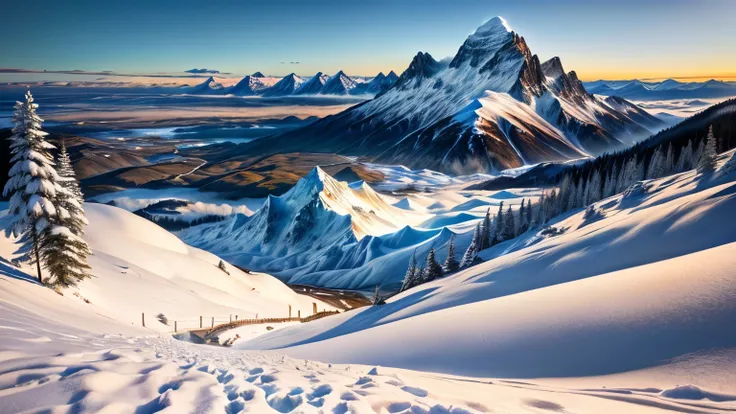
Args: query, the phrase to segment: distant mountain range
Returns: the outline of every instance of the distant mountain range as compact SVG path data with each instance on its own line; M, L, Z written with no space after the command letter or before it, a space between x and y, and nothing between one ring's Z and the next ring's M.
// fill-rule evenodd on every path
M399 78L387 89L377 93L376 98L293 131L269 139L245 144L242 150L251 153L287 152L292 151L329 152L367 157L378 162L457 173L497 171L522 165L579 158L629 146L665 126L661 121L623 98L594 96L586 90L574 71L565 72L559 57L542 63L532 54L523 37L513 32L502 18L496 17L485 23L467 38L449 64L438 62L430 54L419 52ZM339 86L340 73L325 83Z
M705 82L682 82L672 79L668 79L660 82L648 82L637 80L600 80L583 84L590 93L602 95L614 95L628 99L639 100L695 99L700 98L716 98L736 96L736 84L719 81L712 79Z
M266 76L259 72L246 76L235 85L226 87L216 81L215 77L210 77L201 84L188 88L187 92L191 94L207 94L249 96L260 95L266 97L278 97L294 95L375 95L386 91L400 78L392 71L387 75L380 73L370 80L361 82L346 75L342 70L333 76L329 76L319 72L313 76L306 79L292 73L280 79Z

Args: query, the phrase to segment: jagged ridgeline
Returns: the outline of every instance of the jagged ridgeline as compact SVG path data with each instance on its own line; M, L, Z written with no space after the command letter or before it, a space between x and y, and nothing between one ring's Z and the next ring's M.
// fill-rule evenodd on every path
M593 96L586 91L574 71L565 72L559 57L543 63L531 51L523 37L511 30L502 18L496 17L479 27L461 46L449 65L438 62L428 53L419 52L392 87L372 100L294 131L243 146L242 152L257 154L291 151L317 151L369 157L380 162L428 168L453 173L494 171L547 161L560 161L598 154L632 145L663 126L662 122L635 105L621 98Z
M360 181L349 184L335 179L316 167L290 190L281 196L269 196L262 207L252 216L236 215L216 223L203 224L182 230L179 234L185 241L218 254L232 262L251 269L268 272L292 283L304 283L324 286L361 288L385 282L400 284L406 262L402 256L411 254L416 245L421 245L417 254L425 255L433 245L438 251L438 260L445 261L446 245L454 233L446 229L420 230L411 228L429 219L429 215L402 209L388 203L366 183ZM464 235L457 240L458 248L465 249L469 241ZM377 258L386 259L369 267L363 265ZM351 272L357 273L354 277L344 275Z

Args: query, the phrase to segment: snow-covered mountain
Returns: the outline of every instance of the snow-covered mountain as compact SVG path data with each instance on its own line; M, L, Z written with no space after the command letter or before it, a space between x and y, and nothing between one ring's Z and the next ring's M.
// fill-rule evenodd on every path
M226 89L224 93L240 96L251 96L260 94L270 86L268 84L263 82L263 76L255 76L255 74L246 76L236 84Z
M642 100L698 99L729 97L736 96L736 85L712 79L705 82L681 82L670 78L660 82L649 82L635 79L636 80L601 80L584 83L590 93L609 96L614 95L627 99Z
M196 226L180 232L179 236L201 248L218 253L240 265L255 269L275 269L280 277L288 278L298 274L309 274L314 272L357 267L385 252L369 252L380 244L379 237L386 235L392 239L402 239L399 231L410 225L417 225L430 217L420 212L409 211L393 206L363 181L351 184L335 180L320 168L316 167L290 190L281 196L269 196L262 207L250 217L238 214L220 222Z
M381 72L368 82L357 84L355 88L349 92L356 95L365 94L376 95L386 91L398 80L398 76L392 71L387 75L385 75Z
M226 89L222 84L215 81L214 77L211 76L202 83L198 85L191 87L186 88L187 93L194 94L222 94Z
M274 148L294 150L331 151L354 155L370 156L381 162L416 166L445 171L492 171L545 161L567 159L596 154L630 144L649 135L663 124L657 119L640 110L636 119L610 105L604 100L587 93L574 72L565 73L558 57L543 64L532 54L523 37L513 32L502 18L497 17L488 21L467 38L447 67L421 51L390 89L373 100L272 140L267 144ZM476 113L478 109L502 102L508 107ZM269 151L264 142L250 144L254 151ZM549 125L539 129L541 120Z
M356 87L356 82L349 77L341 70L326 81L320 93L327 95L346 95L350 93L350 91Z
M301 85L294 93L296 95L312 95L319 94L322 90L329 77L321 72L319 72L303 83Z
M389 299L385 305L365 308L309 326L297 326L238 345L248 349L275 349L297 357L424 369L479 377L540 378L571 376L596 376L637 370L642 375L652 374L651 369L714 351L736 347L736 331L724 328L736 315L736 255L736 221L732 217L736 202L736 173L701 174L693 170L637 184L640 190L619 194L595 203L598 216L591 216L581 209L556 218L550 225L565 231L555 235L538 229L479 253L485 262L447 277L401 293ZM698 373L704 366L693 364L685 371L689 379L675 384L693 384L707 379ZM732 150L718 158L720 166L733 156ZM712 386L719 387L729 382L714 378ZM734 364L732 358L718 358L725 364ZM706 402L705 397L695 396L690 401ZM707 363L706 373L720 363Z
M285 96L293 94L304 83L303 79L293 73L291 73L283 78L274 85L267 89L263 91L262 96L267 97Z

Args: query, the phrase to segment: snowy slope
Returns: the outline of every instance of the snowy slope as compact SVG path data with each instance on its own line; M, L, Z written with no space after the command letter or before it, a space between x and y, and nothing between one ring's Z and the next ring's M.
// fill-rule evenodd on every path
M292 73L279 80L277 83L263 91L262 96L267 97L287 96L292 94L304 83L303 79L293 73Z
M330 95L346 95L350 93L350 91L356 87L356 82L349 77L342 70L337 73L331 77L325 82L323 87L320 92L321 94Z
M296 95L314 95L320 93L329 77L321 72L319 72L306 81L302 83L298 89L293 93Z
M286 348L290 355L319 359L328 358L332 361L386 365L465 375L524 377L602 375L657 366L672 358L716 348L736 348L736 331L726 328L736 315L736 222L731 218L736 204L736 174L702 178L693 171L647 183L650 187L645 194L618 195L596 203L604 217L586 222L582 212L574 212L552 224L566 232L553 238L533 232L481 252L487 262L392 297L386 305L353 312L303 327L286 328L277 334L263 336L241 346L260 349ZM461 352L447 352L449 344Z
M656 413L668 410L687 412L715 412L733 409L733 396L718 388L717 384L733 384L733 365L727 352L713 353L671 364L667 368L601 378L569 378L533 382L459 377L375 366L341 365L297 359L278 353L247 352L183 342L164 337L142 337L140 332L127 332L123 335L109 335L86 323L82 327L50 322L53 311L33 313L24 308L8 307L16 298L0 305L7 320L0 329L0 396L3 412L68 412L83 413L104 412L127 413L167 412L184 413L204 412L303 413L454 413L485 413L491 410L512 413L543 412L547 410L594 413ZM50 294L47 301L63 309L62 298L46 289ZM693 382L707 386L704 390L694 387L678 387L674 385ZM692 375L701 367L710 365L709 375ZM82 312L68 314L79 321Z
M213 77L210 77L202 83L198 85L186 88L186 92L192 94L221 94L227 89L222 84L217 82Z
M65 297L84 303L73 295L78 294L92 302L85 305L91 313L97 312L117 321L138 326L141 320L141 313L145 313L148 319L147 326L154 330L171 331L174 326L165 326L155 321L155 316L161 312L170 319L179 321L179 328L199 326L199 316L214 317L220 322L236 314L240 317L269 316L287 316L288 304L308 315L312 313L312 299L298 295L272 276L259 273L246 274L231 265L227 265L230 276L216 267L220 260L216 255L189 246L170 233L148 221L124 210L100 204L86 204L85 208L90 224L85 237L94 253L89 259L94 278L80 284L78 289L67 289ZM0 242L0 258L10 261L15 247L11 240L1 237ZM27 274L35 275L35 268L23 267ZM10 279L9 283L21 285L28 282ZM328 307L320 303L319 309ZM9 270L16 270L6 264Z
M269 197L263 207L250 217L237 215L220 222L194 226L177 233L188 243L213 252L239 265L272 274L287 282L345 289L369 289L379 285L388 290L399 287L410 257L414 252L423 259L431 248L436 248L438 260L444 261L450 238L454 236L457 249L461 252L469 245L473 227L489 208L495 212L502 201L517 208L524 198L528 200L536 199L542 191L524 189L499 192L466 192L462 190L468 184L488 177L451 177L427 170L413 171L401 167L369 166L385 173L388 181L382 189L433 189L431 193L408 192L400 198L376 193L368 184L338 182L318 168L300 180L294 188L280 197Z
M421 212L402 209L392 205L365 183L352 187L345 182L338 182L316 166L309 174L301 179L290 191L279 197L269 196L263 207L250 217L237 215L220 222L200 225L183 230L179 235L186 241L206 250L215 252L219 255L243 266L260 270L271 269L281 278L297 283L296 275L310 275L317 271L334 270L341 274L347 269L364 265L375 257L387 254L385 250L373 250L380 237L389 238L409 225L418 225L431 216ZM365 280L355 279L353 283L364 284ZM344 278L342 283L347 283L350 279ZM309 282L317 280L310 277Z

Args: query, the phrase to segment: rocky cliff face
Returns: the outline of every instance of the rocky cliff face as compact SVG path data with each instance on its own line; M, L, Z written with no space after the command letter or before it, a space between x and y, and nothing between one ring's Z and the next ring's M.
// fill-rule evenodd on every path
M427 53L418 53L393 86L370 101L269 141L252 144L248 150L261 152L281 148L293 150L333 152L370 157L380 162L399 163L451 172L486 172L540 162L585 157L625 146L647 136L660 125L658 121L629 102L605 100L587 93L574 72L565 72L558 57L542 64L529 48L523 37L512 31L502 18L498 17L488 21L467 38L446 68Z

